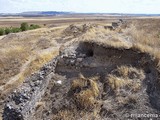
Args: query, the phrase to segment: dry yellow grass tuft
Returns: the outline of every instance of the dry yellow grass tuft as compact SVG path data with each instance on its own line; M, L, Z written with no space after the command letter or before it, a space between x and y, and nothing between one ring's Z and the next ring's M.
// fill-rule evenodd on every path
M78 105L80 108L91 109L94 107L95 107L96 101L94 95L93 97L93 92L90 90L86 90L82 91L80 93L76 94L75 95L77 104L80 104Z
M79 76L79 79L74 80L71 85L71 89L75 89L79 87L82 88L80 87L87 86L87 82L83 75L81 73Z
M91 90L93 95L91 96L98 97L99 93L99 89L96 81L93 80L95 79L90 79L89 82L90 80ZM97 80L97 77L96 78Z
M73 96L75 100L77 105L81 107L86 109L90 109L94 107L95 107L95 106L97 102L96 98L97 98L99 94L99 90L98 85L95 80L96 79L97 81L97 77L96 76L94 80L87 78L86 78L82 75L80 75L80 78L73 81L71 85L71 91L77 91L73 94L75 95Z
M126 86L127 84L129 86L131 83L131 81L127 79L117 77L113 75L108 75L108 79L107 77L109 85L113 90L117 90L121 88L122 87Z
M36 109L37 110L41 108L39 107L45 108L45 102L37 102L35 106L37 107L35 107Z

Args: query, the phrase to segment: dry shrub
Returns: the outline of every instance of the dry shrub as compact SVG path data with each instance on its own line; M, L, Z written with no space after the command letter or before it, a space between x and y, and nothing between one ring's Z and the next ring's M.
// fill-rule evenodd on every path
M87 78L83 77L85 76L80 75L80 78L73 81L71 85L71 91L75 92L73 94L74 99L76 103L77 107L88 109L90 109L94 108L97 102L97 101L96 97L97 98L99 94L99 90L98 85L95 80L94 80Z
M82 91L79 93L75 95L76 99L76 102L81 105L78 105L78 107L81 107L87 109L91 109L95 106L96 102L94 95L93 97L93 92L90 90L86 90Z

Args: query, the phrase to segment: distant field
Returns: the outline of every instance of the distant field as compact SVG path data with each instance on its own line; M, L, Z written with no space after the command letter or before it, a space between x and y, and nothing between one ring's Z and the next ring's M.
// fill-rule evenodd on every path
M85 16L76 15L72 16L63 16L47 17L0 17L0 27L16 27L21 26L19 25L23 22L28 22L30 24L37 24L42 26L42 27L44 26L51 27L55 26L71 24L78 23L83 23L88 22L93 23L91 22L102 23L110 23L114 21L115 20L122 18L124 18L124 17L107 16ZM127 19L131 19L131 17L125 17L126 20ZM132 18L133 20L133 17Z
M112 19L117 19L115 18L110 18L111 21L107 18L107 21L105 17L86 17L78 16L76 17L0 17L0 27L9 27L11 26L16 27L21 26L19 25L23 22L28 22L30 24L38 24L42 26L45 26L43 25L50 27L55 26L68 24L72 23L91 22L110 22L114 20Z
M48 27L52 27L62 25L72 24L77 23L83 23L88 22L93 23L91 22L102 23L110 23L117 20L118 19L126 19L130 20L137 19L147 19L145 18L159 19L160 17L136 17L116 16L118 17L114 16L99 16L101 15L94 16L90 16L92 15L88 16L84 15L85 16L79 15L76 15L72 16L63 16L47 17L0 17L0 27L19 27L22 22L26 22L30 24L37 24L41 26L41 27L45 26Z

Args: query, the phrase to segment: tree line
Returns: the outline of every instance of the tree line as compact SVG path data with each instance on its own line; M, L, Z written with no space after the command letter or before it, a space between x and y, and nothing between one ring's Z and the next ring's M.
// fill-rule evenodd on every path
M40 26L35 24L33 24L27 25L29 24L25 22L23 23L22 23L20 27L11 27L7 28L9 27L4 28L0 28L0 35L6 35L10 33L15 33L23 31L31 30L35 29L40 28Z

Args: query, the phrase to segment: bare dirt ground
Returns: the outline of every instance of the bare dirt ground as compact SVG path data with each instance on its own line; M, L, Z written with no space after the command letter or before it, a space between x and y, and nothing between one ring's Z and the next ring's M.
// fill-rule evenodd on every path
M1 111L5 120L27 119L44 120L71 120L80 119L84 120L89 119L128 119L125 115L126 113L131 114L144 113L158 114L160 109L159 87L160 55L159 49L160 45L160 19L126 19L127 23L113 30L107 28L106 26L111 25L111 22L118 21L119 18L114 19L90 18L86 19L78 18L62 18L59 20L56 18L49 20L51 18L46 18L39 22L43 24L47 22L47 27L34 30L9 35L0 37L0 83L1 97L0 101ZM15 19L6 21L6 24L1 18L0 23L1 25L8 24L18 25L18 23L23 18ZM37 20L33 19L23 19L26 21L37 22ZM58 55L57 64L53 62ZM8 102L4 106L4 102L7 98ZM30 97L28 98L24 98L25 95ZM48 67L43 67L45 63ZM134 119L139 119L135 117Z

